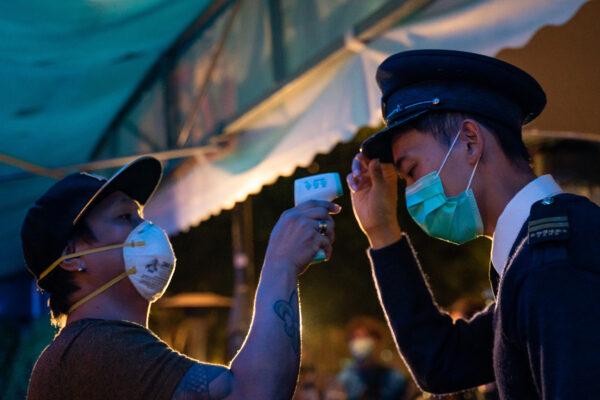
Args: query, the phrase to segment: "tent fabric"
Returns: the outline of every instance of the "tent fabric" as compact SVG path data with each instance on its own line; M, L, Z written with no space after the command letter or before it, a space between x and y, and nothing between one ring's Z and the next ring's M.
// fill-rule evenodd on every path
M65 1L58 4L38 0L33 3L0 5L0 32L13 40L0 42L0 80L5 90L0 96L0 119L1 125L0 157L5 154L45 167L79 164L93 159L112 159L133 154L172 149L180 127L170 119L182 122L191 114L198 116L186 146L200 146L216 135L223 121L252 106L310 59L319 56L340 34L384 5L397 5L415 0L287 0L218 1L214 0L163 1L153 0L142 2L100 0L90 1ZM0 277L23 270L18 231L25 212L31 204L54 180L25 173L0 161L0 248L5 256L0 265ZM126 108L121 108L149 67L191 21L205 12L210 15L191 40L177 48L176 68L145 87ZM205 95L198 95L214 58L219 60L209 78L210 84ZM117 112L124 117L107 131L107 126ZM203 99L200 110L192 106L198 96ZM286 21L285 29L276 26L275 20ZM288 58L274 49L287 48ZM219 48L223 38L227 39L221 52Z
M145 213L173 234L191 227L246 198L282 175L290 175L298 166L307 166L317 153L326 153L339 142L350 140L359 126L380 124L379 93L373 78L377 66L387 55L401 50L430 47L463 49L495 55L502 48L523 45L541 26L566 22L585 1L548 0L436 0L366 46L347 35L345 55L311 69L286 87L286 94L236 128L234 152L216 161L198 158L194 167L180 170L165 183ZM151 0L143 2L106 0L53 2L38 0L29 3L7 2L0 4L0 36L9 39L0 41L0 153L48 167L88 162L92 151L108 125L150 67L188 25L214 2L209 0ZM277 2L243 0L199 111L191 107L234 7L230 7L210 24L180 60L172 76L177 94L177 119L184 120L192 111L199 114L188 145L204 145L219 127L256 103L287 77L303 69L307 60L322 56L332 42L383 5L407 3L388 0L282 0L280 17L288 21L277 40L272 7ZM0 266L0 277L23 270L18 230L27 207L54 181L44 177L19 178L20 170L0 162L0 250L4 256ZM162 81L148 88L108 146L99 153L103 158L134 154L150 150L148 143L136 136L143 136L165 148L165 94ZM283 47L286 62L276 67L278 45Z
M213 1L207 0L150 0L141 2L131 0L59 1L38 0L26 2L10 1L0 3L0 121L0 153L46 167L87 162L92 150L109 123L155 61L176 39ZM0 248L3 258L0 262L0 277L22 270L23 264L18 233L26 208L53 182L50 178L35 177L24 179L0 180ZM16 168L0 163L0 176L5 177L21 173Z
M281 83L291 79L329 51L331 45L358 22L372 16L382 8L398 7L398 4L419 2L423 0L306 0L256 0L234 2L216 21L205 28L200 36L179 58L169 81L172 86L169 108L176 114L171 120L179 146L196 146L204 144L213 137L220 134L220 128L230 120L261 102L264 97L278 88ZM157 82L157 95L148 97L155 100L146 106L140 104L128 119L135 122L146 134L152 136L155 140L164 135L164 123L156 123L156 117L164 113L165 99L160 97L162 82ZM131 154L132 150L122 144L123 134L115 140L122 155ZM192 115L194 123L189 131L179 134L184 124Z
M404 50L426 48L453 49L476 52L493 56L503 48L524 46L537 30L546 25L558 25L567 22L585 1L532 0L526 2L514 0L504 1L466 1L443 0L434 2L366 46L350 37L346 38L346 46L353 55L317 67L292 90L273 106L247 121L236 138L236 150L225 158L215 161L198 159L193 167L163 186L146 210L146 215L172 234L186 230L224 209L228 209L281 176L290 176L296 168L309 165L317 154L328 152L337 144L351 139L360 126L380 124L379 93L374 78L377 65L390 54Z

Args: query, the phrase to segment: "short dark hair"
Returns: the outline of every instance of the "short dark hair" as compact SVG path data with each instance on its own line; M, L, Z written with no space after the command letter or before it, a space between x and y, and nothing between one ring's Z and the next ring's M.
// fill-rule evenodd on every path
M419 118L406 124L402 129L415 129L421 132L430 133L439 140L445 144L450 145L458 131L464 119L473 119L482 125L493 134L508 159L521 166L524 163L528 165L531 161L531 157L521 137L521 131L507 126L503 124L482 116L455 112L430 112Z
M53 270L50 274L38 283L41 289L48 292L49 298L48 302L51 313L51 321L54 326L63 327L71 303L70 299L71 295L79 289L73 279L73 272L65 270L59 266ZM82 240L88 243L92 243L98 240L86 220L83 220L74 227L69 239L69 245L78 240Z

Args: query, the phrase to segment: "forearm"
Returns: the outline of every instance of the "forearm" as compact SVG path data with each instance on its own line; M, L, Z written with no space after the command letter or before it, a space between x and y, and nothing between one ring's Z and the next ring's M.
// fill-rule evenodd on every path
M373 273L381 304L388 318L398 347L421 387L429 392L442 393L460 390L493 380L492 357L492 317L491 310L467 323L461 320L455 324L449 316L439 310L435 303L407 239L401 241L379 250L370 250L370 256L373 266Z
M291 399L294 390L298 373L300 358L300 324L297 277L294 269L283 265L277 265L265 262L257 290L255 303L254 316L249 333L243 346L230 365L233 378L231 398L280 399Z
M310 200L282 213L271 234L257 290L252 323L244 344L229 367L199 364L191 368L183 379L174 397L185 399L282 399L287 400L292 398L296 384L300 360L300 320L297 277L308 265L320 248L330 255L333 238L334 221L330 215L340 212L340 207L330 202ZM319 227L326 220L327 229L323 233Z

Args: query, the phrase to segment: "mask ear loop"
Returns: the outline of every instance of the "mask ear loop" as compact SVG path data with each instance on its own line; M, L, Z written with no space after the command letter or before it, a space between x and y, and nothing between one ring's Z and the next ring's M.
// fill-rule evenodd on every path
M459 129L459 131L453 140L449 149L440 166L438 169L436 176L439 176L440 173L450 155L452 150L460 135L461 131Z
M118 248L127 247L140 247L146 244L142 241L132 241L123 243L110 245L97 248L90 249L64 255L60 257L56 260L47 268L39 275L38 282L40 281L56 268L61 262L68 259L75 258L85 255L101 252Z
M471 174L468 182L467 189L466 187L465 191L469 189L471 185L473 179L479 162L481 157L477 160L477 161Z
M135 267L131 267L124 272L118 275L101 286L79 300L70 307L67 313L68 315L85 303L111 287L128 276L136 273L137 271ZM74 253L68 256L74 257L73 254L79 255L91 254L116 248L123 247L141 247L145 246L145 241L132 241L119 244L111 245L84 251L78 253Z
M106 283L101 286L97 289L85 296L72 305L69 309L67 314L73 313L72 312L86 302L95 297L101 293L105 291L120 281L128 276L128 275L135 274L137 271L135 267L131 267L131 268L120 274Z
M437 172L438 177L441 172L441 171L445 164L452 150L460 135L461 131L459 129L459 131L453 140L449 149L439 168ZM472 172L469 179L467 186L465 190L468 190L470 187L476 171L480 158L479 158L476 163Z

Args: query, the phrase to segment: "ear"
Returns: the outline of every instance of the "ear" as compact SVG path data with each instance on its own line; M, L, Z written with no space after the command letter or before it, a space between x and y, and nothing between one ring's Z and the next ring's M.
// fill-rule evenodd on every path
M468 161L471 165L475 165L482 156L485 145L485 138L483 132L483 127L476 121L472 119L466 119L462 122L461 129L461 139L465 144L467 148Z
M64 260L60 263L60 267L66 270L71 272L82 271L85 267L85 263L81 257L71 258ZM75 243L69 242L63 251L62 255L72 254L77 251Z

